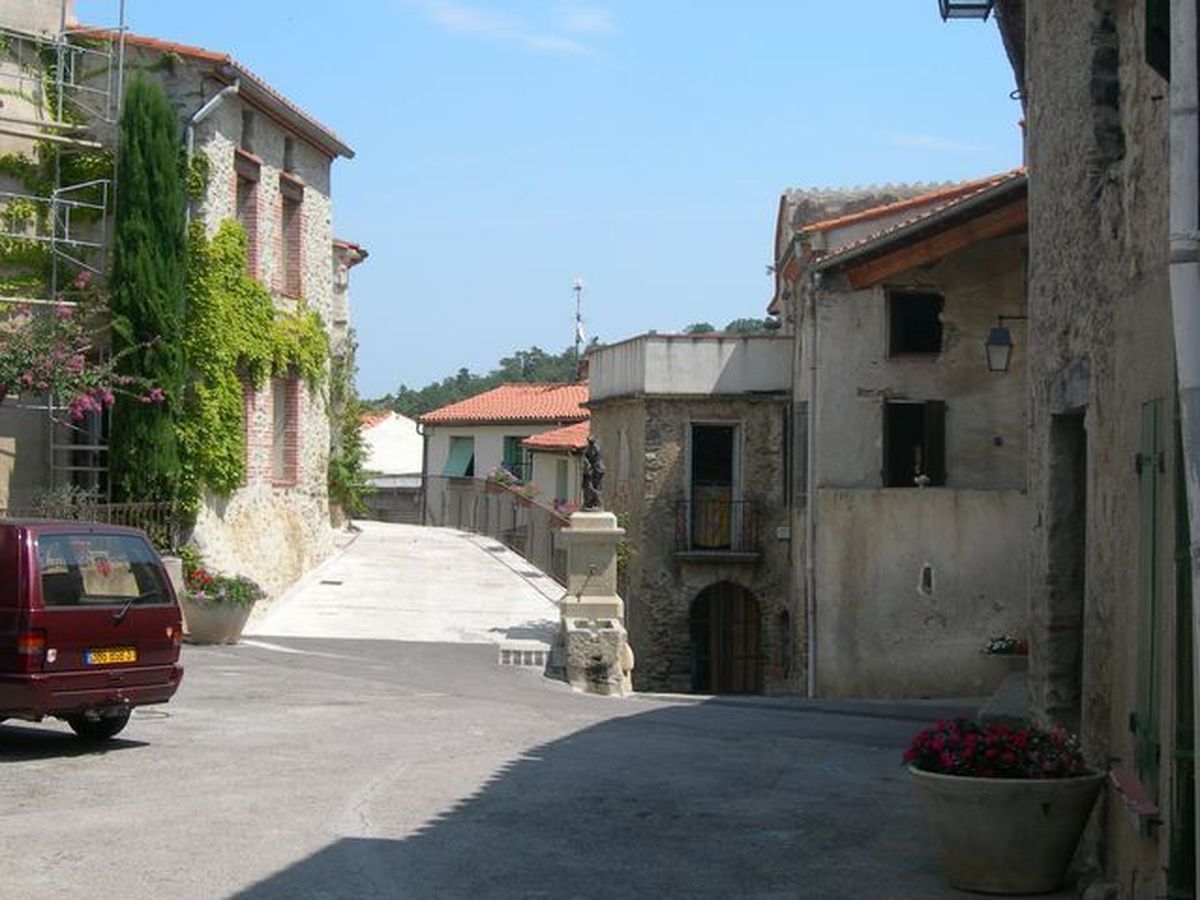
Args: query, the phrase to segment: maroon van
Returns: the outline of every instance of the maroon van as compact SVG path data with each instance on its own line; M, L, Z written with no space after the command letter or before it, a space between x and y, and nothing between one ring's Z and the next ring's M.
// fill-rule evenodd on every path
M37 721L49 715L64 719L81 738L106 739L122 731L134 706L166 702L178 689L183 669L178 663L183 626L176 596L162 562L145 535L136 529L90 523L0 520L0 717Z

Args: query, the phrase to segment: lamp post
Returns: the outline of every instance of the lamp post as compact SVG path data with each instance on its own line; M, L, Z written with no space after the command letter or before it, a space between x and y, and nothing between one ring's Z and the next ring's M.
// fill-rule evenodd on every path
M1003 323L1007 320L1028 320L1026 315L999 315L997 326L990 329L985 342L985 350L988 369L991 372L1008 372L1014 345L1010 331Z
M994 4L994 0L939 0L939 11L944 21L949 19L970 18L986 20L992 11Z

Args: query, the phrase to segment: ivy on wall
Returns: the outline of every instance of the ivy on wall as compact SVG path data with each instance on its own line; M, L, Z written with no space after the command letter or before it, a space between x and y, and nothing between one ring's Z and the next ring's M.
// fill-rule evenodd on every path
M276 311L268 291L247 274L246 234L238 223L227 219L209 240L200 222L190 224L184 349L193 374L178 423L182 468L181 497L187 508L198 509L205 488L223 496L233 492L244 480L246 450L243 417L243 381L260 388L269 376L294 371L314 390L323 379L329 352L328 339L317 312L302 308L293 314Z

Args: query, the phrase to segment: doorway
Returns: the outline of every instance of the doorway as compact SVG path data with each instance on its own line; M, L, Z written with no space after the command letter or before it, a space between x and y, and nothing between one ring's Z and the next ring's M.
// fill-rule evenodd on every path
M690 617L692 672L692 690L697 693L760 693L762 689L761 620L759 604L750 591L731 582L720 582L703 589L693 601Z
M1048 624L1045 635L1048 684L1045 711L1052 721L1075 733L1080 726L1082 693L1082 637L1086 583L1087 509L1087 439L1083 411L1051 416L1047 542L1048 550Z

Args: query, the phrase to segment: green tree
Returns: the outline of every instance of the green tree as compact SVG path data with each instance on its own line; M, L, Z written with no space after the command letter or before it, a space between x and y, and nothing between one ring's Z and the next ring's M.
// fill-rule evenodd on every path
M354 383L357 367L355 361L357 345L352 331L342 353L335 355L331 362L329 407L331 420L330 453L328 464L328 486L330 501L338 505L347 514L359 513L367 509L363 498L371 491L364 469L368 453L361 429L361 417L364 407L358 398Z
M755 318L740 318L732 321L726 325L723 331L727 333L740 334L746 334L761 333L768 330L768 320Z
M185 380L182 334L186 258L185 199L180 167L179 121L161 86L143 76L135 76L127 86L121 122L112 268L110 281L114 352L119 356L118 373L148 380L163 391L162 403L125 403L114 409L109 453L113 488L118 499L135 501L172 500L176 496L180 468L174 421Z
M717 330L709 322L697 322L687 325L683 330L683 334L701 334L712 333Z

